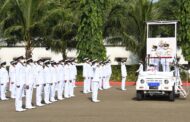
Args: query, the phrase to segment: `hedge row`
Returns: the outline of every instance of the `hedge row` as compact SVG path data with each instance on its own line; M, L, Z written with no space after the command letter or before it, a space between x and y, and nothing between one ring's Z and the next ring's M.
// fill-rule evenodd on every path
M137 79L137 77L136 72L139 66L140 65L127 65L126 68L127 68L127 72L128 76L127 77L127 81L136 81ZM121 81L121 66L119 65L112 65L112 75L110 80L113 81ZM182 81L190 81L190 79L187 72L188 71L182 70L181 69L180 73ZM77 69L78 73L77 77L77 81L83 81L82 72L82 68L83 70L82 66L78 66Z
M137 79L136 74L136 70L138 69L139 65L129 65L131 66L127 66L127 72L128 76L127 77L127 81L136 81L136 77ZM119 65L112 65L112 75L110 80L113 81L121 81L121 66ZM78 66L77 69L78 72L77 81L83 81L82 72L82 66Z

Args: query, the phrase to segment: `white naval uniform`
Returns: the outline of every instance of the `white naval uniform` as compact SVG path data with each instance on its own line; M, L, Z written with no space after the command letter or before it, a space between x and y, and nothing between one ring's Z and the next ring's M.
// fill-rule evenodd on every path
M98 98L98 91L100 79L100 68L98 67L93 66L94 70L94 74L92 82L92 100L93 102L97 102L100 101L96 98Z
M102 90L103 88L103 83L104 85L103 80L104 80L103 77L104 77L103 70L103 66L101 64L99 67L100 80L99 81L99 89Z
M94 73L92 65L88 64L87 66L87 70L88 74L87 73L88 78L87 85L87 91L88 93L92 91L92 81Z
M42 106L42 102L41 104L42 98L42 91L45 83L44 80L44 75L43 71L44 73L43 69L44 70L42 66L41 65L37 65L36 70L37 74L36 79L36 84L35 82L36 86L36 105L38 106Z
M73 78L74 76L73 82L73 86L76 87L76 83L77 73L77 68L75 63L73 63L72 66Z
M87 63L84 63L83 66L83 75L84 79L83 84L83 93L88 93L88 68Z
M60 63L57 67L57 73L58 85L57 83L58 87L56 88L58 88L57 92L57 96L59 100L62 100L63 98L63 94L64 80L64 69L62 65Z
M102 73L103 77L102 81L103 79L103 89L108 89L109 88L108 85L109 84L108 79L108 69L107 65L103 65Z
M32 97L33 91L34 79L34 75L33 68L31 64L27 64L26 67L26 83L25 83L28 88L26 88L26 108L30 108L28 109L32 108Z
M9 70L10 86L9 89L11 93L11 98L15 98L16 96L16 83L15 85L16 77L16 71L15 66L10 65Z
M121 66L121 73L122 79L121 86L121 90L126 90L126 82L127 72L126 68L125 63L122 63Z
M15 103L16 111L21 111L23 110L22 106L23 102L22 104L22 99L24 92L24 86L26 82L26 67L19 62L18 62L16 66L15 65L16 71L16 94Z
M111 63L108 63L107 66L108 66L107 70L108 68L108 73L107 86L109 89L111 87L110 83L110 79L112 74L112 70Z
M44 100L46 104L52 103L48 100L50 100L50 88L51 78L51 74L50 70L48 66L45 66L43 71L43 75L44 79L43 77L45 83L44 90Z
M64 69L64 73L65 77L64 78L65 82L64 95L65 98L69 98L70 96L69 95L69 91L70 81L71 83L70 78L70 72L69 65L67 64L65 64Z
M56 101L55 98L55 90L57 81L56 76L56 72L57 74L55 66L50 66L51 78L50 91L50 100L51 102L55 102Z
M70 80L69 85L69 97L74 97L75 96L74 93L74 82L73 84L75 77L74 67L75 68L73 65L74 64L69 64L69 82Z
M7 84L9 81L9 79L8 72L5 67L1 67L0 70L0 94L1 100L7 100L6 95L6 88Z

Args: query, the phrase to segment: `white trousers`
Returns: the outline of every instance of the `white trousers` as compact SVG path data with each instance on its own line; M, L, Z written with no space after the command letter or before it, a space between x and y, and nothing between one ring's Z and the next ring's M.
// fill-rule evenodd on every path
M88 93L88 88L87 90L88 86L88 79L89 78L85 77L83 83L83 93Z
M65 82L61 81L57 84L58 91L57 89L58 96L57 94L58 98L58 99L62 99L63 97L62 98L63 92L64 83Z
M110 83L110 79L111 75L109 75L106 77L106 81L105 79L106 83L105 81L106 88L110 88L111 87Z
M97 101L98 99L97 100L98 95L99 81L93 81L92 84L92 101Z
M6 90L6 83L2 83L1 85L0 83L0 94L1 100L5 100L6 98L6 94L5 96Z
M70 97L69 94L69 90L70 82L69 81L65 81L64 96L65 98L69 98Z
M126 88L126 77L122 77L121 88L123 90L127 89Z
M166 72L170 72L170 69L169 64L162 64L163 71Z
M24 93L24 85L20 85L19 89L17 85L16 89L16 93L15 104L16 111L18 111L22 109L22 103L23 105L22 101L22 97Z
M102 90L103 86L103 78L101 76L99 83L99 89Z
M16 87L15 83L10 83L10 85L9 89L11 93L11 98L15 98L16 96Z
M92 79L89 77L88 76L87 83L87 92L91 92L92 88Z
M51 85L50 83L50 100L53 101L55 100L55 93L56 83L52 83Z
M74 84L74 80L70 80L72 81L69 83L69 95L70 97L74 96L74 86L75 88Z
M103 77L102 81L103 79L103 89L107 89L108 85L107 87L107 77Z
M33 85L31 84L27 86L29 86L28 90L27 88L26 91L26 108L31 107L32 107L32 101L33 89Z
M50 101L49 102L50 98L50 85L51 84L47 83L46 84L44 87L44 99L45 103L49 103Z
M42 93L43 85L41 84L37 86L36 87L36 105L41 105L42 97Z
M76 77L73 81L73 86L76 87Z

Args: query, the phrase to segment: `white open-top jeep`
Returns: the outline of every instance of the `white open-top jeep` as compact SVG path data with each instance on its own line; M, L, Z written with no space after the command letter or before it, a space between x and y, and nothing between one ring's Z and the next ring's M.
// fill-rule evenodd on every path
M139 70L138 78L136 84L136 94L137 100L141 100L145 97L148 96L161 95L167 95L170 101L174 101L176 96L181 96L186 97L187 95L186 91L183 89L179 71L178 63L177 58L177 26L177 21L150 21L152 22L147 22L147 46L146 55L147 53L146 61L144 66L144 70Z

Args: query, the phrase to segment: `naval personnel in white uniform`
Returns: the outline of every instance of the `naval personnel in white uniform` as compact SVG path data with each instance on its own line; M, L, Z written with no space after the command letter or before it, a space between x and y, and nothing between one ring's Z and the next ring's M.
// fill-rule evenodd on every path
M36 81L35 85L36 83L36 105L40 107L40 106L44 106L45 105L41 103L42 101L42 91L44 87L45 81L44 83L44 79L43 76L44 78L43 74L44 76L43 71L44 69L42 60L40 58L37 62L36 73L37 71Z
M25 89L26 93L26 108L29 109L35 108L36 107L32 106L32 98L33 92L34 78L34 72L32 66L33 59L32 61L32 59L28 59L26 62L26 82L25 83L26 87L26 91Z
M1 100L8 100L6 97L6 88L9 81L9 79L8 70L7 72L5 65L6 67L6 62L2 62L4 63L1 63L0 70L0 96Z
M100 100L98 100L98 92L100 79L101 75L100 77L100 69L99 65L96 61L95 59L93 62L93 73L94 71L92 82L92 101L95 102L100 102Z
M25 111L27 109L23 109L22 106L23 104L22 99L24 92L24 88L26 81L26 67L24 63L25 59L24 61L24 57L20 56L22 57L18 57L17 59L17 63L18 62L16 66L15 65L16 71L16 92L15 105L16 111L19 112Z
M15 61L11 61L10 64L11 64L9 68L9 75L10 81L10 85L9 89L11 93L11 98L13 98L13 100L16 96L16 87L15 83L16 77L16 71L15 66L17 62Z
M122 79L121 86L121 90L126 90L126 81L127 73L126 64L125 66L126 59L122 59L121 64L121 73Z
M83 86L83 93L86 94L88 93L88 88L87 90L88 84L88 71L87 66L88 58L87 58L82 59L86 62L83 63L83 79L84 77Z

